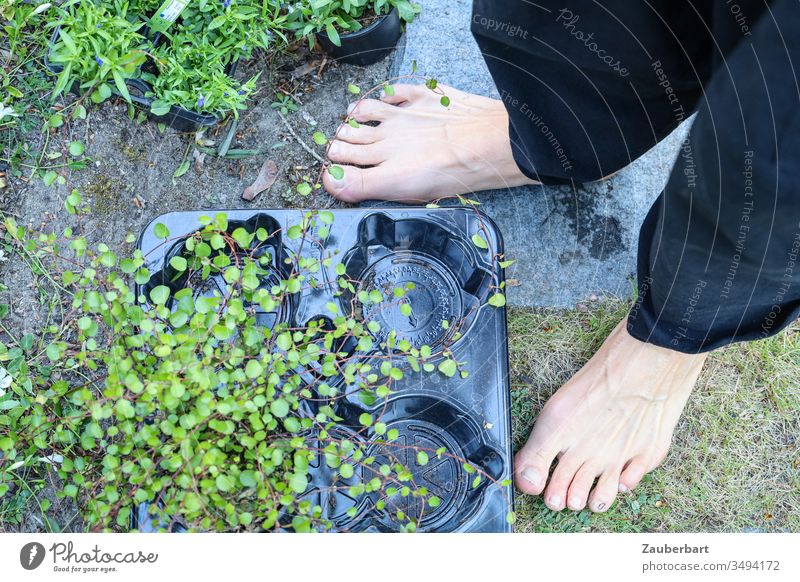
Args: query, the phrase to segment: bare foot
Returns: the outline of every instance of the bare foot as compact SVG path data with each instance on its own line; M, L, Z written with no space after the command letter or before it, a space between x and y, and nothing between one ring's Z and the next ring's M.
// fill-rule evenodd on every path
M586 365L548 400L536 422L529 440L515 458L515 481L521 491L536 495L544 493L545 505L557 512L565 508L579 510L588 505L593 512L608 510L618 493L630 490L663 460L670 445L674 429L706 358L706 354L688 355L642 342L628 335L624 319ZM558 456L558 462L549 479L548 474L552 462Z
M329 149L329 158L344 167L344 177L338 181L326 171L323 176L326 190L341 201L355 202L370 198L411 202L428 201L443 196L536 183L522 174L513 158L509 138L507 113L501 101L470 94L440 85L451 102L447 108L440 103L441 95L421 85L394 85L394 95L375 99L364 99L351 108L351 114L358 122L377 121L377 126L362 125L356 128L344 124Z

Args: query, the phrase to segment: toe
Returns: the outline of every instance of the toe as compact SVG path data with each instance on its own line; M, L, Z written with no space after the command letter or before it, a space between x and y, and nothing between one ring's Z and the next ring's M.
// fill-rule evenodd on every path
M371 121L383 121L393 114L397 114L398 108L376 99L369 98L365 98L351 104L348 108L348 116L354 119L360 123Z
M365 166L376 165L384 161L385 157L382 154L382 148L374 144L359 145L346 142L337 139L332 142L327 154L329 159L335 162Z
M623 471L620 477L619 482L618 491L622 493L629 491L636 487L643 477L649 470L648 464L641 457L636 457L630 461L627 466Z
M532 435L524 447L517 454L515 458L515 483L520 490L531 495L540 495L545 487L551 464L555 458L557 451L550 450L540 445Z
M408 102L412 102L426 95L426 93L431 90L422 85L406 84L391 85L393 90L391 95L386 94L385 90L382 91L380 99L386 103L396 105Z
M566 506L568 490L582 463L577 457L567 453L560 458L558 463L551 476L544 494L544 501L548 508L554 511L561 511Z
M379 127L374 127L366 125L361 125L357 127L353 127L348 124L343 124L337 131L335 135L335 139L347 142L353 144L369 144L374 143L382 139L383 135L383 130Z
M602 474L591 493L589 500L589 508L595 512L604 512L609 509L616 497L618 490L620 473L619 468L615 470L609 470Z
M347 165L341 166L344 173L343 177L337 180L327 170L323 174L323 184L327 191L336 198L344 202L354 203L369 199L392 200L402 199L395 188L398 181L389 168L379 166L368 168L362 168Z
M523 492L534 495L540 495L545 488L550 468L556 456L563 448L561 437L558 436L557 425L552 419L558 416L554 414L546 414L544 409L534 425L530 436L524 446L517 454L515 458L515 480L518 488ZM545 408L553 409L552 398L546 404Z
M586 505L590 490L594 482L598 475L598 472L594 466L585 463L578 471L569 487L567 498L567 507L574 511L582 510Z
M343 175L341 179L336 178L327 170L323 172L323 184L326 190L333 196L341 201L353 203L369 198L370 195L365 188L364 173L363 169L353 166L343 166Z

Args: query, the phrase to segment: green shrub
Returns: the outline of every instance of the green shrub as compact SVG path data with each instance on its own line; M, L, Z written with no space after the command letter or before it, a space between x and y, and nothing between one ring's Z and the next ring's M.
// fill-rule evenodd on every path
M130 100L125 80L138 76L140 66L145 62L146 52L144 48L147 39L140 33L144 22L128 20L127 4L116 6L111 10L105 4L86 1L77 4L73 1L61 10L62 20L50 24L59 27L58 38L49 56L51 63L62 67L53 93L54 97L70 87L75 82L79 82L81 90L97 89L93 96L97 102L100 96L108 97L111 93L108 82L113 83L122 96Z
M254 76L244 83L239 82L227 74L228 59L223 58L207 38L197 38L189 33L179 32L172 37L171 43L157 53L163 60L158 72L144 72L141 77L149 83L153 90L151 96L155 98L150 110L157 115L167 113L173 104L189 109L221 114L230 111L237 112L246 108L246 101L254 90L258 76Z
M200 112L220 114L242 110L255 85L255 76L242 84L226 76L228 66L237 59L250 57L254 49L267 49L285 42L279 0L195 0L186 7L176 23L156 37L146 26L162 3L151 0L114 0L107 2L95 0L70 0L58 9L50 23L51 27L59 27L59 35L51 51L51 62L64 67L58 78L54 95L58 95L77 81L83 91L91 91L94 102L101 102L111 96L111 82L121 96L130 101L125 80L142 76L153 86L154 113L162 113L173 105Z
M172 106L219 115L244 109L255 86L255 77L243 83L225 78L231 64L237 60L250 58L256 49L271 50L286 44L288 37L307 38L312 47L316 32L325 32L339 45L339 33L359 30L365 17L385 14L395 7L404 21L411 22L420 7L406 0L305 0L287 5L279 0L195 0L186 6L176 22L156 35L147 27L162 5L162 0L68 0L64 4L48 12L48 27L61 27L50 54L51 63L62 67L53 95L57 96L77 83L82 91L91 92L94 102L101 102L111 96L113 86L121 96L131 101L124 81L142 76L152 85L153 113L164 113Z

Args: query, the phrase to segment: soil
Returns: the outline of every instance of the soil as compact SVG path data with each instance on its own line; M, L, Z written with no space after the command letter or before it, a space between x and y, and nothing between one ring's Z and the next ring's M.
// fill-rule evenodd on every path
M375 14L369 14L359 19L358 20L359 24L361 25L362 29L367 27L371 25L375 22L387 15L382 13L381 15Z
M89 241L103 241L120 251L127 232L138 233L150 220L167 211L198 209L325 207L340 205L321 188L304 197L296 191L297 183L307 177L313 183L319 175L320 163L291 135L278 112L270 106L276 93L292 93L299 110L285 116L297 136L321 156L325 147L315 145L311 137L315 130L331 136L342 121L348 104L355 98L346 90L349 82L366 89L386 80L391 58L368 67L340 65L319 54L300 49L300 55L270 64L261 57L240 65L236 77L247 78L262 70L259 89L248 110L240 114L231 149L263 150L263 154L233 160L207 155L196 163L194 134L180 134L168 128L161 134L157 123L132 121L128 115L128 104L117 98L90 109L86 120L67 120L62 127L50 130L46 151L63 153L56 163L69 158L68 146L71 141L81 141L91 162L86 169L60 171L66 183L47 186L38 178L7 176L8 186L0 191L0 210L15 216L22 225L56 231L75 224L75 219L64 211L64 201L74 187L92 212L83 219ZM273 186L250 202L242 200L242 193L255 179L266 158L275 161L279 173ZM227 136L228 123L206 132L203 138L213 142L212 150ZM173 174L187 156L192 163L188 173L173 179ZM76 97L67 95L64 105Z

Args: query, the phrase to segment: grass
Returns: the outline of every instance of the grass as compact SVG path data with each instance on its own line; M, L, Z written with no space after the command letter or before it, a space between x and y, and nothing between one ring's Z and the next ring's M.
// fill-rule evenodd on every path
M606 514L550 512L539 499L517 493L517 532L584 532L800 531L800 325L763 341L732 345L711 355L675 433L674 444L664 464L646 477L634 491L622 496ZM509 332L515 449L522 446L538 413L547 398L583 364L627 311L627 303L611 301L594 303L586 310L534 310L512 309L509 313Z

